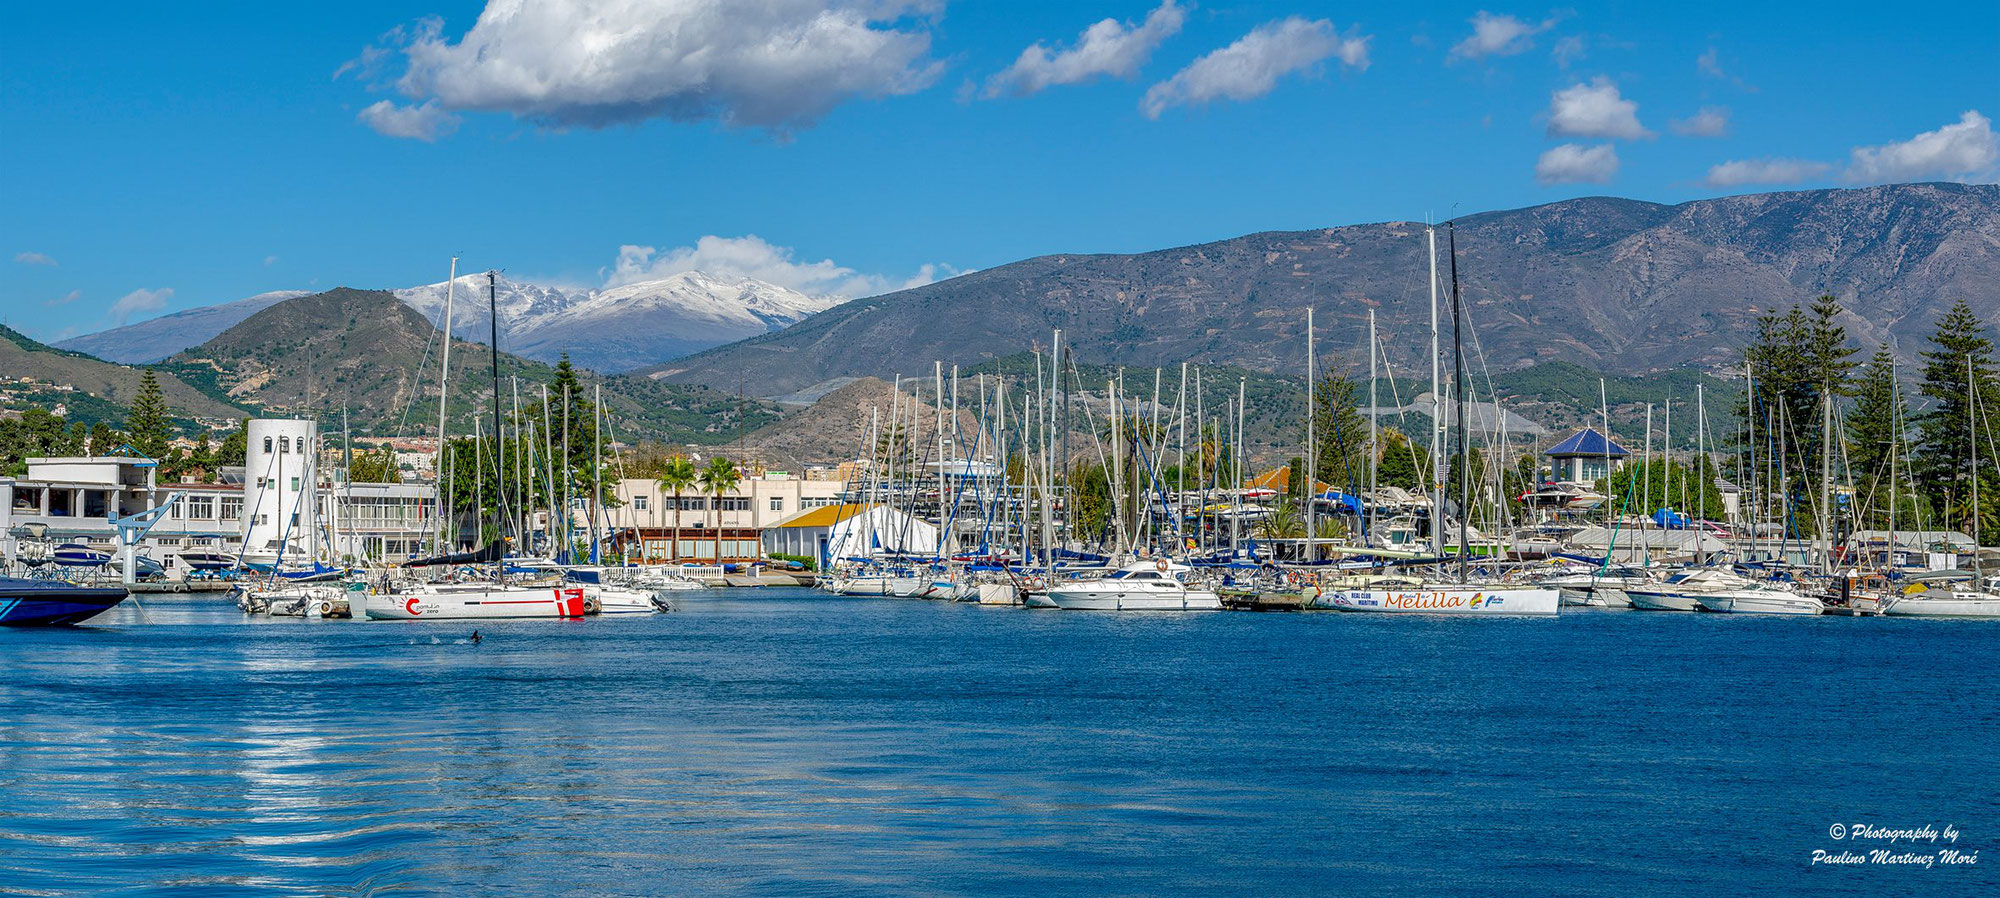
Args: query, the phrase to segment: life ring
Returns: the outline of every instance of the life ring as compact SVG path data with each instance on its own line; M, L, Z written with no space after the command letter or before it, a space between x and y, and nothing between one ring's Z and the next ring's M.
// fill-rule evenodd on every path
M583 612L586 614L598 614L601 610L601 605L596 597L586 597L583 602Z
M1169 570L1169 562L1163 558L1156 561L1156 569L1163 574Z
M321 617L327 617L330 613L332 609L332 604L328 601L320 601L318 609Z

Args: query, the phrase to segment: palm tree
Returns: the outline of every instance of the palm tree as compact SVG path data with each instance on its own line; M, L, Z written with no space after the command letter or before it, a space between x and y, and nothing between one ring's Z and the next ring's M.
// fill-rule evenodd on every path
M662 491L672 491L674 505L674 527L671 539L670 560L678 562L678 538L682 520L681 515L682 496L684 491L698 482L700 473L691 460L682 455L674 455L661 466L657 481L658 488Z
M719 567L723 564L722 545L722 525L723 521L721 503L722 494L734 489L741 482L741 473L733 462L723 456L716 456L699 472L698 481L702 488L713 496L717 512L716 535L716 560Z
M1273 539L1301 538L1306 535L1304 516L1296 505L1281 499L1272 510L1271 514L1258 524L1258 529L1266 538Z

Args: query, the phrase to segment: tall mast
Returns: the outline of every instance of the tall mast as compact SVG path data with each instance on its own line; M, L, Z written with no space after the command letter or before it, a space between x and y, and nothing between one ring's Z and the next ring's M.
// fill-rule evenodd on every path
M1314 335L1314 309L1309 306L1307 310L1307 398L1304 484L1301 490L1306 502L1306 562L1311 563L1315 558L1314 539L1316 528L1317 470L1317 453L1314 438L1316 410L1316 383ZM1302 472L1292 472L1296 475Z
M1236 478L1236 504L1238 504L1238 514L1232 514L1229 520L1242 520L1242 494L1244 494L1244 447L1251 443L1244 436L1244 398L1250 379L1240 375L1236 380L1236 428L1230 431L1230 436L1236 437L1236 446L1230 450L1230 468L1234 468L1234 478ZM1230 532L1236 532L1236 524L1230 524ZM1230 553L1235 551L1237 546L1230 546Z
M1981 510L1979 491L1980 474L1977 447L1980 429L1978 420L1980 393L1972 356L1969 352L1966 357L1968 380L1968 430L1970 446L1970 494L1972 518L1973 555L1975 582L1983 592L1985 584L1981 554Z
M599 512L602 493L602 456L603 410L601 394L601 383L594 384L593 433L593 489L590 499L590 518L591 558L593 563L599 563ZM718 507L718 532L720 532L722 518Z
M1890 372L1892 397L1889 481L1888 542L1883 566L1885 570L1893 569L1896 549L1897 501L1896 489L1898 473L1897 464L1900 446L1900 432L1902 413L1902 404L1899 395L1894 358L1892 355Z
M1470 444L1467 435L1466 414L1466 377L1461 334L1462 306L1456 260L1455 237L1455 222L1448 222L1448 232L1451 276L1452 326L1454 350L1454 365L1453 394L1460 466L1459 557L1459 581L1468 580L1469 548L1468 524L1471 510Z
M492 408L496 493L497 537L505 541L510 517L508 507L508 490L504 475L504 463L505 457L502 401L497 326L497 272L488 270L492 396ZM505 565L501 564L500 570L504 573Z
M1378 416L1379 410L1377 393L1378 361L1375 311L1370 308L1369 315L1370 377L1369 396L1370 411L1369 416L1369 459L1368 490L1371 497L1362 503L1363 545L1372 545L1372 530L1373 516L1368 503L1378 488L1377 478L1379 457L1378 434Z
M1759 413L1755 399L1753 372L1750 364L1746 358L1745 375L1748 443L1749 473L1743 488L1748 493L1749 511L1745 518L1749 525L1751 554L1755 556L1758 546L1761 510L1756 487L1758 478L1756 424Z
M442 475L446 438L449 361L452 338L452 322L456 264L458 257L451 257L442 328L441 366L439 380L439 403L437 441L433 467L434 480L441 485L435 498L441 538L444 533L446 511Z
M1434 227L1426 227L1429 262L1430 340L1432 410L1429 442L1433 466L1431 481L1431 533L1434 555L1442 556L1444 544L1444 503L1443 494L1445 470L1442 434L1443 428L1439 333L1438 278Z

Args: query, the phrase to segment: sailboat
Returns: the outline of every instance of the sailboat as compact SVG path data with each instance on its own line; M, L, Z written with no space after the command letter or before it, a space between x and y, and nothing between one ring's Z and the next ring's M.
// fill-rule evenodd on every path
M1906 616L2000 618L2000 592L1996 592L1992 581L1985 578L1982 566L1980 515L1975 511L1972 516L1971 534L1973 538L1972 555L1975 569L1969 577L1931 580L1919 580L1900 594L1885 598L1882 606L1884 615ZM1966 369L1969 391L1968 414L1972 420L1970 428L1970 508L1980 509L1978 440L1979 434L1980 400L1973 360L1968 355ZM1931 583L1938 583L1946 588L1932 590ZM2000 467L2000 459L1996 459L1996 467Z
M601 611L601 600L591 597L592 588L564 581L546 586L505 582L506 539L501 538L474 552L449 553L404 563L402 569L492 567L492 579L435 582L397 583L385 577L363 592L363 614L374 620L452 620L506 618L574 618ZM495 273L489 272L489 314L494 316L495 337L492 350L494 436L497 443L502 433ZM449 387L444 374L440 378L440 456L444 445L443 409ZM494 451L496 483L504 483L504 452ZM448 346L452 336L449 331L451 291L448 286L444 340ZM507 521L505 490L501 489L502 521ZM644 610L653 610L650 595L643 602ZM621 610L629 603L620 595ZM451 279L455 284L455 257Z
M1463 345L1455 347L1457 428L1459 436L1463 492L1459 510L1458 582L1427 583L1417 588L1396 587L1325 590L1311 603L1313 607L1352 612L1493 615L1556 615L1561 597L1557 589L1470 582L1468 575L1470 490L1469 457L1465 416L1466 405ZM1438 358L1438 286L1435 229L1426 227L1430 267L1433 419L1438 429L1433 431L1432 546L1435 556L1444 556L1443 450ZM1457 275L1454 228L1451 246L1452 308L1455 343L1462 313Z

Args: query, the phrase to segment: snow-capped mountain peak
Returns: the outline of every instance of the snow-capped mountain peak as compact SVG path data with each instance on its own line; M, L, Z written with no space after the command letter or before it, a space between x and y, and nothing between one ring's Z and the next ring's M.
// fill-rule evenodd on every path
M584 367L615 372L654 364L714 346L777 330L843 301L817 298L759 280L687 271L657 279L600 289L581 289L531 284L496 275L492 287L502 349L532 358L551 360L565 353ZM485 343L493 327L488 316L488 281L485 272L460 276L452 285L453 333L461 338ZM394 291L398 298L437 324L443 319L447 284L442 282Z

